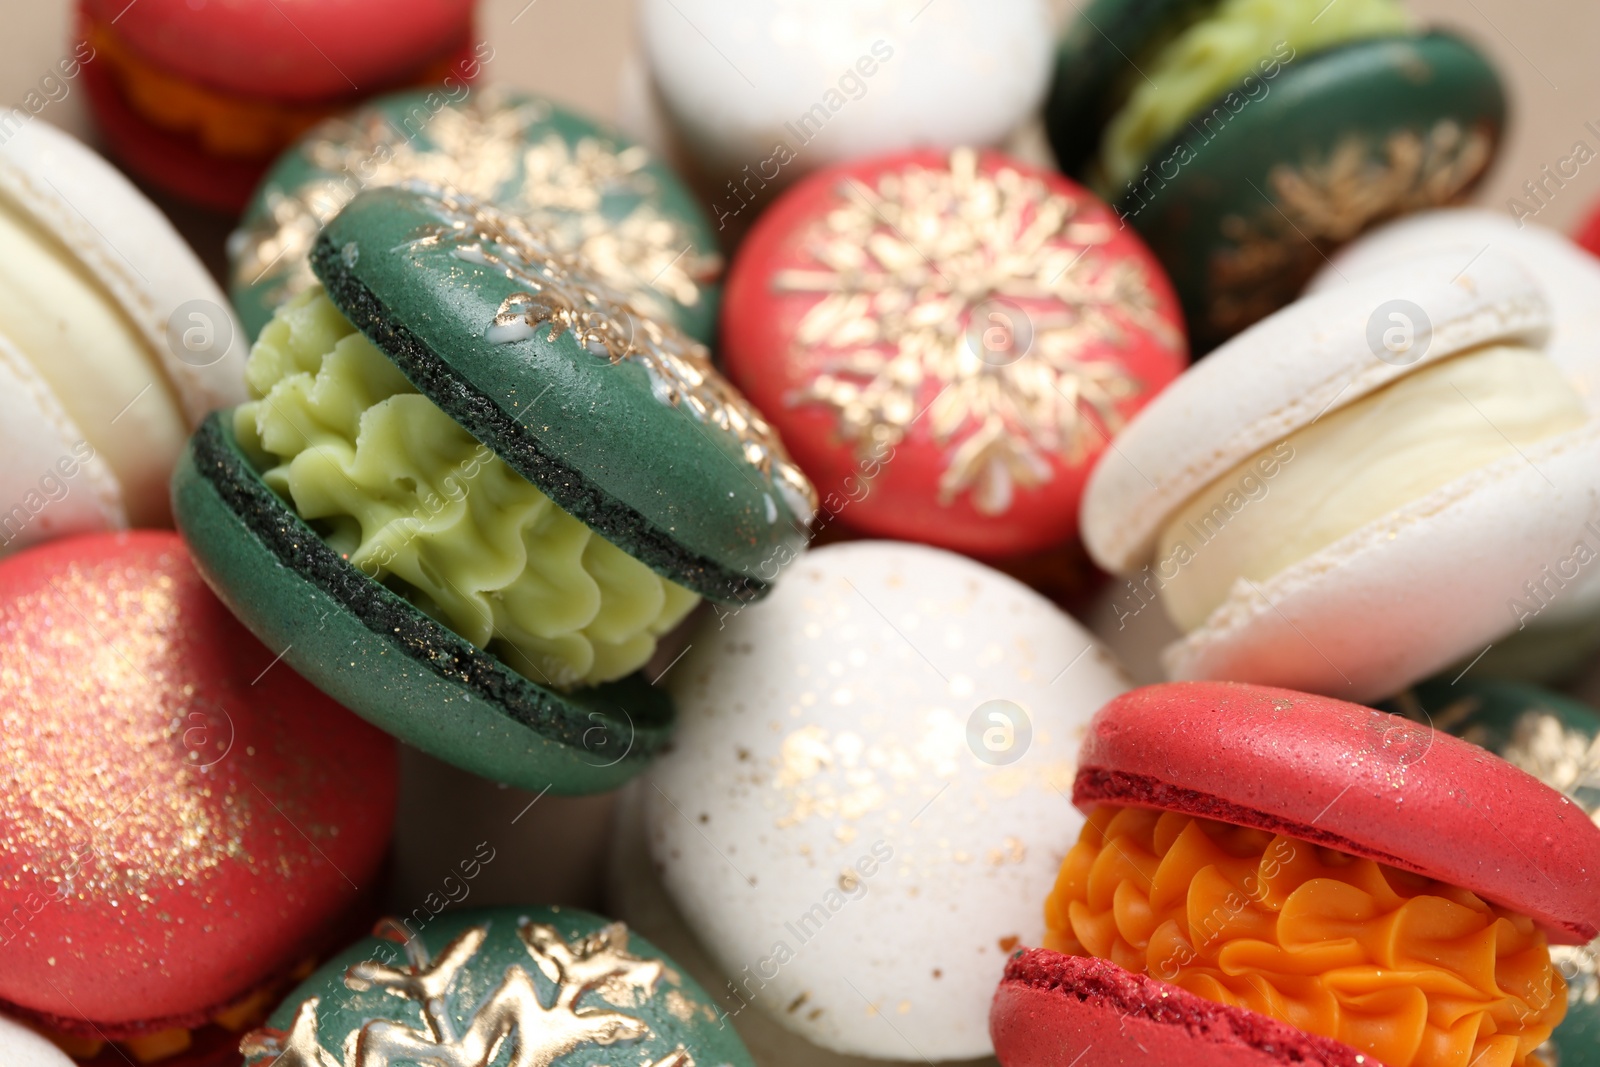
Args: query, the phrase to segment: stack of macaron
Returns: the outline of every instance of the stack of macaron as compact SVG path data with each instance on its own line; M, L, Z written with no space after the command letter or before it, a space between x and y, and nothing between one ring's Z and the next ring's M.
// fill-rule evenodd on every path
M0 852L0 1064L167 1067L868 1067L872 1064L1576 1067L1600 1060L1600 715L1583 703L1600 632L1600 260L1554 231L1464 206L1505 137L1501 82L1478 49L1386 0L1097 0L1055 19L1048 3L642 1L616 129L498 77L516 40L476 29L471 1L80 0L75 56L106 151L151 188L231 217L235 232L198 256L145 194L95 152L40 121L0 121ZM482 806L425 778L512 790L518 814L474 851ZM573 840L604 862L570 898L529 889L527 873L574 864ZM497 853L517 874L464 886Z

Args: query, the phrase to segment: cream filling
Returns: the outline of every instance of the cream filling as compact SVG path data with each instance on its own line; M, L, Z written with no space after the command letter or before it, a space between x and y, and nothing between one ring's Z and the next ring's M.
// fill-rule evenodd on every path
M1186 633L1200 627L1242 578L1261 583L1366 525L1471 471L1511 456L1541 440L1582 426L1586 416L1582 399L1557 366L1542 353L1520 346L1492 345L1419 369L1375 393L1329 414L1242 462L1201 491L1173 516L1161 534L1151 569L1159 579L1162 599L1174 623Z
M159 358L113 298L69 251L4 197L0 197L0 330L54 394L83 437L119 481L130 522L136 526L167 524L170 514L167 479L189 429Z

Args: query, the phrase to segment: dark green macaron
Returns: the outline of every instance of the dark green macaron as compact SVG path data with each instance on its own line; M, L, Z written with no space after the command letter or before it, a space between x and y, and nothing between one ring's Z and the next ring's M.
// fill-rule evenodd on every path
M1457 680L1452 684L1445 675L1400 694L1389 709L1463 737L1495 753L1567 795L1581 814L1600 820L1600 712L1572 698L1521 682ZM1561 1067L1600 1067L1600 940L1585 946L1554 946L1551 959L1567 982L1568 1013L1540 1055Z
M311 682L389 732L470 771L528 788L574 793L610 789L633 775L668 738L673 714L666 696L633 673L699 596L734 605L760 598L805 543L814 496L766 423L713 369L703 346L636 309L582 260L562 253L547 233L479 202L428 187L364 191L320 233L310 258L321 285L281 307L254 348L248 372L256 401L209 419L194 435L174 475L174 513L202 573L245 624Z
M1062 169L1094 186L1148 242L1175 282L1197 350L1205 352L1293 299L1333 250L1368 227L1398 215L1458 200L1469 192L1491 163L1504 127L1505 100L1497 75L1475 48L1450 34L1414 31L1395 0L1132 0L1095 0L1071 23L1062 41L1046 126Z
M241 1046L249 1067L327 1067L353 1061L345 1050L360 1047L364 1063L469 1064L625 1064L653 1067L754 1067L748 1052L704 990L657 949L622 925L573 908L470 909L416 920L407 916L383 921L373 935L336 956L297 988Z
M615 286L656 317L670 317L696 340L710 341L716 319L721 259L706 218L685 187L666 166L616 132L538 96L506 88L459 85L456 91L410 90L379 97L313 127L279 157L256 190L229 245L230 295L251 340L255 338L280 303L315 283L307 258L317 232L359 191L418 179L445 186L524 216L549 232L564 250L581 252Z

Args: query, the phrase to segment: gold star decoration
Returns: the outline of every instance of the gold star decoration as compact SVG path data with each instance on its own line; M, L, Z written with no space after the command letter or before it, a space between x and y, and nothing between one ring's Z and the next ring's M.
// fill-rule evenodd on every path
M1332 250L1374 224L1396 216L1457 201L1486 169L1493 151L1493 136L1482 126L1465 130L1454 120L1440 120L1424 137L1411 129L1393 132L1376 149L1368 138L1353 134L1340 141L1323 161L1313 159L1300 166L1280 163L1269 172L1267 193L1274 202L1249 219L1231 214L1221 224L1228 246L1213 255L1209 268L1213 297L1209 325L1219 338L1234 334L1293 300Z
M628 361L646 370L656 399L733 438L744 461L772 480L796 521L808 522L818 503L810 482L788 456L778 436L757 410L713 367L708 350L667 321L645 314L582 259L564 252L550 234L519 217L441 190L426 194L441 222L422 231L412 243L416 249L449 244L455 257L502 273L522 287L502 301L487 334L492 341L509 342L533 336L542 328L552 342L569 331L588 352L616 364Z
M389 1018L370 1018L344 1041L338 1058L322 1046L318 1033L319 997L299 1004L289 1031L256 1030L245 1037L240 1049L247 1058L275 1057L273 1067L389 1067L396 1064L428 1064L437 1067L487 1067L509 1046L508 1067L547 1067L578 1049L644 1039L653 1033L644 1021L622 1012L578 1004L591 991L612 1005L637 1006L650 998L665 969L660 961L642 959L627 952L627 929L618 923L590 936L568 943L554 927L524 919L516 931L535 968L557 987L551 1005L542 1003L529 970L520 964L509 966L492 992L478 1003L468 1025L458 1033L450 998L461 972L478 955L489 932L486 926L472 926L457 937L433 960L415 936L404 941L409 962L396 966L374 960L354 964L345 975L345 986L358 993L377 989L418 1006L424 1023L421 1030ZM651 1067L695 1067L691 1054L681 1046L652 1063Z
M821 298L801 317L794 340L796 352L817 371L792 404L821 403L833 410L841 433L863 457L879 455L905 438L914 422L926 414L934 441L949 449L940 484L941 504L969 493L975 509L990 515L1008 511L1015 486L1038 486L1052 479L1051 456L1077 463L1122 423L1118 406L1144 389L1117 361L1090 356L1095 345L1120 343L1132 330L1149 333L1174 352L1182 345L1177 331L1162 317L1144 264L1101 251L1115 233L1110 221L1084 218L1086 204L1008 166L983 173L975 150L957 149L944 167L914 167L882 175L872 186L846 179L832 207L801 239L808 264L777 272L772 287L779 293L815 294Z
M702 287L721 274L721 258L714 251L696 249L684 225L664 214L651 200L658 186L647 168L651 156L640 146L621 148L601 136L584 136L570 143L552 131L541 137L534 131L552 115L544 101L511 98L491 88L476 90L468 100L427 115L403 118L401 127L372 108L324 122L297 150L313 173L294 189L269 188L262 217L230 240L235 285L271 284L265 303L278 304L315 284L308 257L318 232L360 191L416 180L494 202L545 229L560 250L582 254L604 278L653 315L668 314L668 300L689 308L700 304ZM634 199L632 208L607 214L607 206Z

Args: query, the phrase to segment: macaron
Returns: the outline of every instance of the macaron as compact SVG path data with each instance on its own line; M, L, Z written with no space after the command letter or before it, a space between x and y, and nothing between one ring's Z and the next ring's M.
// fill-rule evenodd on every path
M1468 679L1435 679L1399 694L1390 704L1394 711L1459 736L1489 750L1567 796L1593 820L1600 819L1600 712L1570 697L1533 686L1511 682ZM1595 1067L1600 1064L1600 940L1582 946L1552 945L1551 960L1567 984L1567 1015L1541 1052L1546 1061L1566 1067Z
M134 6L112 0L78 0L78 31L94 58L82 67L92 112L113 155L139 177L183 199L223 212L238 213L273 157L309 127L365 97L404 86L427 86L439 97L460 95L495 54L491 44L472 40L473 0L409 0L399 3L353 0L286 6L270 0L242 0L209 4L192 0L144 0Z
M55 1045L35 1031L0 1015L0 1055L10 1067L73 1067L73 1062Z
M1458 200L1470 191L1491 164L1503 132L1506 106L1500 81L1487 59L1464 39L1417 27L1399 0L1351 0L1331 6L1314 0L1094 0L1070 23L1057 55L1055 79L1046 108L1047 127L1062 170L1091 184L1148 241L1178 289L1197 352L1204 353L1291 300L1332 250L1367 227L1397 215Z
M927 6L920 0L866 0L848 5L812 0L753 7L734 0L646 0L639 7L639 28L648 84L660 99L669 127L660 139L677 141L686 165L695 168L719 233L734 236L771 202L773 194L806 173L842 162L912 149L998 144L1037 109L1049 77L1053 18L1045 0L1006 0L976 8L962 4Z
M0 1010L45 1032L80 1060L204 1067L226 1063L241 1031L260 1019L301 967L343 939L343 926L371 906L396 809L396 761L393 741L320 694L247 633L204 585L177 535L159 530L65 538L0 561L0 732L6 748L0 771L0 891L8 910L0 935Z
M1372 276L1375 272L1425 256L1435 256L1442 281L1489 248L1512 257L1536 278L1548 301L1550 320L1546 352L1570 378L1590 411L1600 410L1600 350L1593 340L1600 331L1600 262L1559 233L1531 221L1517 222L1500 212L1476 208L1451 208L1417 213L1373 229L1345 246L1313 277L1305 292L1317 293ZM1564 679L1587 664L1600 643L1600 574L1568 568L1568 574L1540 572L1516 598L1524 605L1516 630L1497 642L1471 666L1474 678L1499 677L1544 682ZM1600 554L1600 534L1587 534L1586 541Z
M1580 222L1574 233L1574 240L1580 247L1594 255L1600 258L1600 205L1595 205Z
M992 1003L991 1027L1003 1067L1079 1062L1086 1067L1149 1060L1202 1065L1313 1064L1430 1067L1447 1064L1528 1064L1567 1011L1568 991L1549 946L1581 944L1600 926L1600 832L1567 797L1474 745L1402 718L1334 699L1235 683L1181 683L1140 688L1113 701L1095 716L1080 754L1072 800L1089 818L1044 907L1049 932L1043 944L1012 959Z
M189 430L209 411L244 399L242 372L247 345L223 295L170 223L125 177L88 148L53 126L12 111L0 149L0 455L0 555L59 535L171 524L166 482Z
M763 597L804 543L814 497L769 426L711 365L705 350L668 322L650 318L530 222L456 194L416 187L364 191L321 231L310 257L320 284L281 306L253 348L247 374L254 401L209 419L193 437L173 481L175 514L203 573L248 627L323 691L397 736L475 774L536 790L591 792L612 788L636 772L669 736L671 702L638 673L664 636L703 598L736 604Z
M256 191L229 245L231 295L252 340L278 305L316 283L307 258L317 233L359 190L423 179L490 202L548 229L563 251L581 252L606 280L655 317L670 318L698 340L709 341L716 314L721 260L706 219L686 189L666 167L612 131L540 97L508 88L463 89L454 95L415 89L382 97L315 125L277 159Z
M1089 471L1113 434L1187 364L1182 322L1171 287L1142 242L1099 201L1071 181L993 153L959 149L946 153L923 150L846 164L808 177L759 218L730 267L722 316L721 361L732 379L768 418L817 485L828 517L867 535L926 542L987 559L1057 547L1075 536L1077 505Z
M769 600L705 620L665 679L681 712L679 735L639 788L644 838L665 893L723 977L714 990L737 1028L755 1024L764 1044L774 1044L771 1022L792 1034L785 1061L833 1063L836 1056L923 1063L989 1056L986 1004L1008 956L1018 944L1035 944L1044 933L1039 905L1080 822L1066 800L1077 746L1092 713L1130 683L1085 629L1029 588L966 557L921 545L861 540L809 550Z
M1378 700L1455 662L1467 662L1540 612L1545 569L1573 575L1595 551L1583 544L1600 518L1600 428L1576 381L1543 347L1551 320L1540 285L1518 262L1491 247L1466 264L1456 255L1425 257L1300 300L1235 338L1191 369L1132 420L1091 476L1081 512L1086 546L1096 563L1122 577L1117 626L1137 625L1141 614L1165 610L1184 635L1162 655L1170 679L1226 679L1284 686L1357 700Z
M265 1027L248 1034L240 1046L248 1066L321 1067L343 1063L391 1063L490 1064L510 1040L509 1064L568 1062L629 1063L655 1067L754 1067L749 1055L702 990L657 949L622 925L578 909L562 907L501 908L450 911L421 924L409 919L388 919L311 976L278 1007Z

